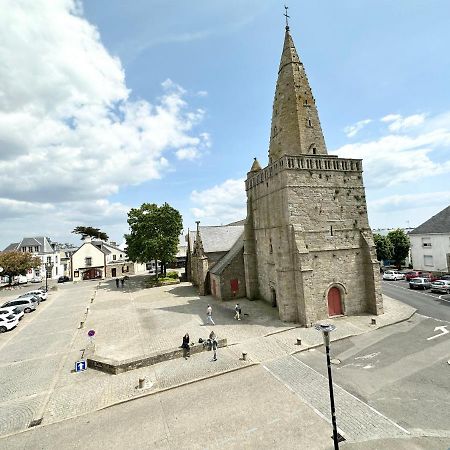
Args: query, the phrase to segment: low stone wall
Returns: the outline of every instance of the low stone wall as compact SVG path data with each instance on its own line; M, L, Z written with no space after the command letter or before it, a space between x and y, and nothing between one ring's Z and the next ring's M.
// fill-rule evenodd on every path
M87 363L89 368L112 374L117 374L144 367L150 366L161 362L183 357L184 353L183 348L176 348L160 352L156 352L148 355L144 355L124 360L119 361L98 356L92 353L87 355ZM197 343L190 347L190 354L196 354L204 351L208 351L208 347ZM227 338L218 339L218 348L227 347Z

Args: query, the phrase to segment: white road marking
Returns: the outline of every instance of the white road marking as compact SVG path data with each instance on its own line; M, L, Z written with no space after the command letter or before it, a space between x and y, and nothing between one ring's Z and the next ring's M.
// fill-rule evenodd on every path
M427 340L431 340L439 337L449 333L450 332L446 329L447 327L447 325L445 325L443 326L435 327L434 331L436 331L440 330L441 332L438 334L431 337L427 338Z
M380 353L381 352L376 352L374 353L362 356L357 357L353 358L356 360L363 359L369 359L374 358L374 357L379 355Z

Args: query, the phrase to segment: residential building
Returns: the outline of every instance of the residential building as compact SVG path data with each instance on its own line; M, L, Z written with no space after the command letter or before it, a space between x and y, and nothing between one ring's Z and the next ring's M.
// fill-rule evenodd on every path
M413 267L418 270L445 273L450 273L450 206L448 206L441 211L414 229L409 234L411 245L411 254Z

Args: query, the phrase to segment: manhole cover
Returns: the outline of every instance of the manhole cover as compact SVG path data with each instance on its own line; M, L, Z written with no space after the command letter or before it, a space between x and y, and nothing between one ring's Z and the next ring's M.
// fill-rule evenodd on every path
M331 359L331 363L337 365L339 365L341 362L341 360L337 359Z

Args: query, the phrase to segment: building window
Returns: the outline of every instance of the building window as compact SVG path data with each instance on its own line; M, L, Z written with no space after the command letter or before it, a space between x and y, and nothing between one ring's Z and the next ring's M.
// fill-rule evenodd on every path
M57 265L58 261L58 256L55 256L55 262Z
M422 237L422 247L432 247L431 240L432 239L428 237L424 237L423 239Z
M47 256L47 263L51 263L51 256Z
M312 127L312 124L311 119L307 119L307 127Z
M74 271L74 277L79 277L79 271Z
M333 227L331 224L330 229L330 236L333 236Z
M85 266L87 267L92 266L92 258L90 257L86 257L85 260Z
M58 274L58 268L56 265L55 270L55 276L59 275Z
M116 258L116 255L113 255L113 259L115 262Z
M35 246L35 252L39 252L39 246Z
M28 247L28 252L32 253L33 251L33 247L29 246L31 247Z
M122 258L122 254L120 254L119 257Z
M424 266L433 266L433 256L431 255L424 255Z

